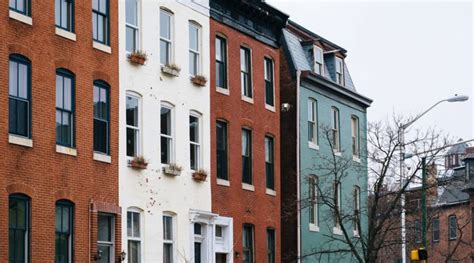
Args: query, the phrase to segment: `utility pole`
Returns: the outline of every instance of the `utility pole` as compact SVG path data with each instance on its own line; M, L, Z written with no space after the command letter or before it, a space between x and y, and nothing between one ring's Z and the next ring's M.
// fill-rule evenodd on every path
M425 249L427 246L427 239L426 235L427 231L427 213L426 194L426 190L427 192L426 185L427 170L426 165L426 157L422 157L422 195L421 199L422 211L422 235L423 245Z

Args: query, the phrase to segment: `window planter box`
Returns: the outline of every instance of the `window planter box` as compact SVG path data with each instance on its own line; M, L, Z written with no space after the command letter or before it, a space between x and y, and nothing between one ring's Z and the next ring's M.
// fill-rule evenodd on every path
M147 164L146 160L142 157L135 157L134 159L129 162L129 167L131 167L133 169L142 170L147 169L148 162Z
M172 176L179 176L181 173L182 168L179 166L175 164L170 164L170 165L163 167L163 172L165 175Z
M208 175L206 171L202 170L197 170L199 171L195 171L192 175L192 178L197 181L203 182L204 180L205 182Z
M175 77L178 77L180 73L181 70L180 67L174 64L170 64L172 65L165 65L161 66L161 71L167 75Z
M206 77L205 77L201 75L196 75L191 78L191 82L196 86L200 87L204 87L206 85L207 81Z
M128 60L133 64L140 65L144 65L147 59L147 57L146 53L140 51L136 51L128 55Z

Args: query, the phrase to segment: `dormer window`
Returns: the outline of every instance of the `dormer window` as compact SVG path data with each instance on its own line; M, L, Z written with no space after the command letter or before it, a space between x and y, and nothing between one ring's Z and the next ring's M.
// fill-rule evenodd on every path
M336 58L336 82L341 85L344 85L344 63L342 59L337 57Z
M324 67L323 50L318 46L314 46L314 52L313 50L314 56L314 71L316 74L323 75L324 71Z

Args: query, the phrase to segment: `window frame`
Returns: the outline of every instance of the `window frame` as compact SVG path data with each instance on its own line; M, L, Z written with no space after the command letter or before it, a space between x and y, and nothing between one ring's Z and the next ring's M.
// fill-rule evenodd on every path
M333 106L331 109L332 116L331 117L331 122L332 140L332 144L333 150L336 154L341 152L340 127L340 113L338 108Z
M101 80L95 80L93 84L93 87L95 90L96 86L99 90L99 101L100 99L100 89L101 89L105 90L106 94L106 108L107 114L105 119L96 117L95 111L95 107L94 110L94 118L93 116L94 121L101 121L106 123L106 151L104 152L100 152L102 151L96 149L95 142L94 143L93 148L94 152L103 154L108 155L110 155L110 86L105 82ZM94 125L94 141L95 139L95 127Z
M253 157L252 150L252 130L248 128L244 127L243 126L241 133L241 138L242 142L241 147L242 147L241 151L242 171L242 183L250 185L253 185L253 168L252 161ZM244 138L244 134L248 134L247 138L246 143L248 143L247 147L248 151L248 155L244 155L244 141L243 143ZM245 171L244 162L245 162L244 158L248 158L248 171ZM245 172L248 172L248 175L245 174Z
M229 148L228 137L228 122L225 121L217 118L216 123L216 170L217 168L216 175L217 179L219 179L229 181L229 156L228 152ZM224 167L225 177L221 176L222 174L218 171L220 171L219 166L219 159L220 161L219 155L218 138L219 138L217 125L221 124L223 128L224 132L224 137L225 143L224 141L225 148L223 152L225 156L224 157L225 163Z
M9 57L8 82L8 92L9 104L8 113L9 117L8 122L8 133L12 135L23 137L30 139L32 136L32 93L31 84L32 86L31 61L27 58L18 54L11 54ZM11 116L10 105L12 100L26 102L27 104L26 136L21 134L17 131L12 131L10 122ZM27 99L22 98L18 96L19 92L19 65L21 64L27 67L26 77ZM17 96L10 95L10 84L11 80L10 64L12 62L16 63L17 76L16 77L17 81L16 86ZM16 125L18 128L18 122L16 119ZM15 117L18 119L18 113Z
M188 46L189 50L189 55L195 55L196 57L196 68L191 70L191 59L187 62L189 62L189 72L190 76L193 76L200 75L202 70L201 71L202 66L201 57L201 49L202 36L201 38L202 31L202 27L199 23L190 20L188 23L189 23L188 27L189 44ZM197 32L197 36L196 42L197 40L197 46L198 50L195 50L191 48L191 30L192 26ZM195 70L195 72L191 71Z
M360 204L361 197L360 199L361 192L360 187L357 185L354 186L353 195L354 217L353 224L353 228L354 234L360 235L360 229L359 229L361 210L360 212L361 207L360 206L361 202Z
M346 85L345 84L345 79L344 81L345 74L344 65L344 61L343 59L336 56L335 62L336 62L335 68L336 82L337 83L342 86ZM340 67L340 71L338 71L338 67Z
M310 175L309 178L309 198L310 202L309 207L309 219L310 229L314 226L315 229L316 227L316 232L319 227L319 203L318 205L319 199L319 185L318 187L319 182L319 178L315 175Z
M216 78L216 88L218 89L222 89L228 91L228 60L228 51L227 38L223 36L218 34L215 38L215 48ZM223 69L223 75L221 76L224 84L222 87L218 85L217 81L218 79L217 75L220 73L218 70L217 64L221 64ZM220 41L220 47L222 52L221 56L223 60L218 60L217 57L217 41Z
M351 117L351 129L352 149L352 154L354 158L360 158L360 124L359 119L357 116L353 115Z
M242 234L243 234L242 239L243 237L242 244L242 260L244 260L244 256L247 251L251 253L249 253L250 258L249 261L243 261L243 263L254 263L255 261L255 228L253 224L244 223L242 229L243 229ZM246 247L245 240L246 231L250 231L250 237L249 241L250 243L250 247Z
M160 108L160 162L162 165L166 165L173 164L176 158L175 153L175 107L171 104L166 102L162 102ZM164 108L169 110L169 116L170 120L169 125L170 134L166 134L162 133L162 126L161 128L162 121L161 110ZM163 162L162 157L163 150L161 146L161 140L164 138L169 141L169 152L167 152L169 160L167 162Z
M93 41L102 44L109 46L110 46L110 1L108 0L93 0L92 9L93 31ZM104 31L102 36L104 39L103 41L99 39L99 30L98 32L99 24L99 18L105 19L104 27L105 31ZM101 2L102 1L106 1L106 8L105 13L100 10ZM97 1L99 10L94 9L94 1ZM97 39L94 35L94 26L96 27L97 31ZM96 17L97 15L97 25L94 25L94 17Z
M106 217L111 220L110 221L110 237L111 241L101 240L99 240L99 235L97 235L97 251L99 255L99 246L104 246L109 247L110 255L110 260L112 260L108 263L112 263L115 262L115 248L116 244L115 235L115 225L116 219L114 214L104 213L98 213L97 222L99 222L99 218L102 217ZM99 230L99 223L97 227L97 233Z
M439 217L435 217L437 218L433 218L432 223L432 241L433 243L441 241L440 240L440 221ZM434 226L436 225L437 227Z
M75 32L75 1L73 0L55 0L55 22L55 26L60 29L73 33ZM62 24L63 10L62 6L64 3L68 6L66 8L69 13L70 18L69 16L67 19L67 23L69 23L69 25L63 26ZM59 1L59 11L57 11L57 4ZM57 23L56 19L60 19L59 20L59 24ZM56 17L56 16L59 12L59 18Z
M240 46L240 72L241 92L241 96L249 99L253 99L253 91L252 64L252 52L250 48L245 46ZM246 63L247 71L242 70L242 51L247 56L244 58ZM245 82L242 81L243 76L247 76L247 81ZM246 86L245 87L244 83L248 85Z
M273 136L269 134L267 134L264 139L265 149L265 173L266 189L275 190L275 140ZM267 160L267 153L271 156L268 156L270 160Z
M335 181L333 186L334 192L334 196L332 196L336 199L334 200L335 210L337 210L341 217L341 210L342 188L342 183L339 181ZM337 217L335 211L334 214L334 223L335 223L334 227L339 230L342 228L341 223Z
M14 263L17 260L11 258L11 250L16 251L16 249L12 249L11 245L11 236L10 231L24 231L23 236L24 234L24 250L22 254L24 254L24 262L27 263L31 262L31 198L23 194L17 193L9 195L9 207L11 201L24 202L25 206L26 206L25 211L25 216L24 220L25 224L24 230L17 227L10 227L10 222L11 218L10 207L8 213L8 222L9 220L8 227L9 232L8 243L8 251L9 251L8 255L9 261L13 260ZM17 244L14 239L13 244Z
M71 202L67 200L58 200L56 203L56 209L58 209L58 205L60 207L68 207L69 209L69 224L68 243L68 257L67 262L71 263L72 262L74 261L74 211L74 204ZM57 260L57 242L55 245L55 263ZM60 232L58 233L57 229L58 227L56 225L56 232L55 230L56 237L56 239L58 234L64 234L64 232ZM63 222L63 218L61 216L61 222ZM56 211L56 215L57 217L57 213ZM63 213L60 214L63 215ZM57 224L57 219L56 222Z
M320 47L316 45L313 46L313 51L314 67L313 69L316 74L323 76L324 74L324 50ZM317 55L316 55L319 50L321 54L321 61L317 61Z
M141 211L137 209L129 208L127 211L127 259L129 263L133 262L133 261L130 257L133 255L130 251L130 243L138 243L138 249L139 247L138 256L138 262L141 262L143 249L142 248L142 224L142 213ZM138 232L139 236L138 237L134 235L134 224L133 215L138 215ZM129 214L132 215L131 219L131 223L130 227L132 235L129 235L128 231L129 227L129 219L128 221Z
M62 100L63 108L64 106L64 79L68 77L71 81L71 110L60 108L56 105L56 115L58 111L61 112L61 124L63 124L62 119L64 112L69 114L70 120L71 130L70 139L71 141L69 145L64 142L61 135L61 140L58 139L58 135L56 130L56 144L62 146L72 148L76 148L76 129L75 94L75 74L68 70L63 68L56 69L56 79L59 75L63 79L62 92L63 97ZM56 92L56 96L58 96L57 91ZM58 85L56 82L56 86ZM56 122L57 124L57 119Z
M457 220L457 216L455 215L449 215L448 218L448 240L450 241L457 240L457 225L458 227ZM452 236L453 232L452 234L452 220L454 219L455 226L454 227L454 236Z
M163 225L162 223L163 230L163 234L162 238L163 244L163 262L166 263L173 263L175 258L175 250L176 230L175 215L168 213L163 213L162 217ZM171 226L171 239L167 239L165 236L166 234L165 227L166 221L165 223L165 218L170 218ZM171 246L171 257L169 261L165 261L165 253L164 253L166 244Z
M275 263L276 261L276 230L273 228L269 227L266 229L267 239L267 263Z
M265 105L274 109L275 105L276 96L275 91L275 78L274 61L272 58L265 56L264 59L264 69L265 97ZM269 92L267 85L271 86L271 104L269 104L267 100L268 98L268 90ZM268 73L268 69L271 65L271 69ZM271 76L268 76L270 72Z
M161 7L160 8L160 64L163 65L169 65L173 63L173 39L174 35L173 32L174 26L173 28L174 20L174 13L169 10L165 8ZM165 38L162 34L161 29L161 15L165 15L169 16L169 30L170 34L169 39ZM161 42L166 42L168 49L169 52L167 52L166 63L162 63L161 50Z
M316 99L312 98L308 98L308 143L312 146L318 147L319 143L319 132L318 125L319 127L318 120L319 120L318 115L318 102ZM310 134L311 129L309 128L312 127L312 134ZM309 139L310 135L312 138L312 140ZM313 118L311 120L311 114Z
M31 17L31 0L13 0L14 2L15 7L10 6L10 2L9 5L9 10L11 10L13 11L29 17ZM24 10L22 10L18 9L18 3L19 1L23 1Z
M137 112L138 115L137 120L137 126L135 126L127 124L127 118L125 115L126 133L126 139L128 142L127 133L128 129L131 129L135 131L137 135L136 136L135 140L136 148L136 152L134 156L132 156L128 155L127 142L126 145L126 156L129 158L140 156L142 152L142 135L141 137L142 129L142 114L141 110L142 106L142 98L139 94L132 92L128 91L126 94L126 104L129 97L136 99L138 103L137 102L138 107Z
M202 115L197 112L193 111L191 111L189 115L189 122L191 122L191 118L196 118L197 120L198 127L197 128L197 142L193 141L189 137L190 149L190 169L193 171L197 171L202 168L202 161L203 157L202 150L202 134L201 130L202 122ZM195 155L196 153L195 167L193 167L192 162L191 153L194 145L195 148L196 146L196 150ZM191 123L189 123L189 134L191 134Z
M136 19L137 24L135 25L132 24L127 21L127 10L126 11L125 20L125 29L126 27L125 33L126 37L125 46L126 53L131 53L136 52L140 50L140 28L141 16L140 12L141 8L141 1L139 0L126 0L125 5L125 10L126 8L127 9L127 2L130 1L134 1L136 5ZM132 51L128 50L127 45L127 29L129 29L133 30L133 37L134 35L133 44L134 46Z

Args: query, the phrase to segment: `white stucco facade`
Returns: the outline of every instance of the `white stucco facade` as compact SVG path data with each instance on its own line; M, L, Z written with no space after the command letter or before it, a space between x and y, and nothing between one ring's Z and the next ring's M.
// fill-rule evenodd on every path
M209 14L208 1L177 1L137 0L137 7L138 18L136 23L132 23L137 34L137 49L148 54L145 65L133 64L128 60L126 27L126 0L119 0L119 26L120 50L119 54L120 72L120 122L119 193L122 210L122 250L127 254L126 263L129 255L138 253L139 262L163 262L164 245L163 216L170 216L172 220L171 241L173 262L194 262L194 221L203 225L206 235L203 239L208 257L204 262L215 262L214 223L223 221L232 230L232 222L211 213L211 201L210 174L204 182L193 180L190 159L190 114L199 118L199 157L196 166L210 173L210 105L209 82L203 87L199 87L190 82L189 63L190 59L189 22L199 26L199 46L198 73L209 79L210 74L209 57ZM160 61L160 12L161 8L171 14L171 40L170 64L176 64L182 69L178 77L163 73ZM160 110L163 105L171 109L171 141L170 162L183 168L179 176L164 175L163 170L167 165L161 163L161 131ZM127 96L131 96L139 101L134 132L136 148L130 146L128 142L132 136L127 135L127 126ZM134 155L143 156L148 163L147 168L142 170L131 168L130 163L133 159L127 151L127 147L136 149ZM127 223L127 215L128 211L139 214L139 229L132 229L132 234L126 228L134 223ZM135 245L139 243L140 250L129 251L128 240L133 240Z

